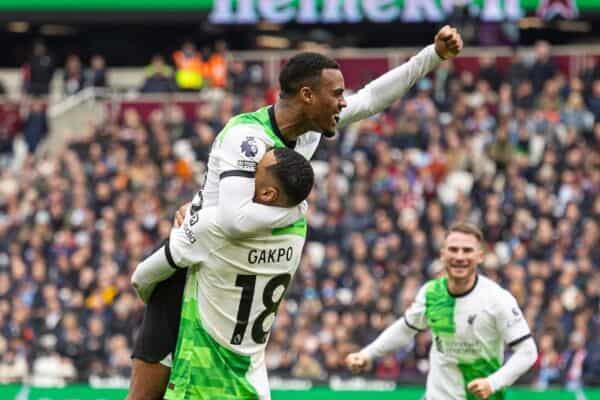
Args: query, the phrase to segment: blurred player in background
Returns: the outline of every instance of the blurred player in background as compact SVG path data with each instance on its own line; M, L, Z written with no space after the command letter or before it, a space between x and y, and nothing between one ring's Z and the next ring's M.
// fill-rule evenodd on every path
M346 365L354 372L362 371L370 367L372 360L409 344L415 334L430 328L433 335L433 344L430 351L430 364L425 399L431 400L505 399L503 388L512 384L522 375L533 366L537 358L537 348L515 298L511 294L489 279L477 273L478 266L483 260L483 236L479 229L469 224L457 224L450 228L440 253L447 276L430 281L420 289L414 302L406 311L403 317L389 327L372 343L359 352L347 355ZM502 365L505 343L515 352L506 363Z
M140 264L132 277L134 287L146 302L156 282L182 268L188 268L179 336L171 374L166 395L166 399L270 399L264 352L277 309L299 264L306 235L306 223L282 229L266 229L244 239L229 240L216 220L216 207L210 207L187 214L183 225L172 230L168 243ZM284 208L296 206L307 197L313 187L314 175L309 162L299 153L287 148L278 148L267 152L257 167L255 201L261 204ZM132 391L131 396L138 395Z
M290 209L273 207L254 202L254 177L256 166L268 149L275 147L286 147L294 149L308 159L312 157L318 146L322 134L329 137L333 136L338 128L378 113L403 96L415 82L429 73L444 60L455 57L462 48L462 39L455 29L445 25L437 34L432 45L428 46L404 64L375 79L354 95L344 98L344 80L337 63L329 57L314 53L301 53L289 60L282 70L279 78L281 89L280 98L275 105L262 108L253 113L239 115L231 119L216 139L210 154L205 185L191 203L190 211L195 212L204 207L216 207L216 221L226 235L233 238L251 235L262 229L280 228L304 222L305 204ZM135 389L141 375L154 378L144 380L144 386L131 392L144 394L136 399L160 399L165 389L162 385L169 373L170 363L168 357L173 351L177 340L182 296L186 273L181 271L169 279L158 285L148 303L133 353L134 363L131 387ZM152 387L148 382L157 384Z

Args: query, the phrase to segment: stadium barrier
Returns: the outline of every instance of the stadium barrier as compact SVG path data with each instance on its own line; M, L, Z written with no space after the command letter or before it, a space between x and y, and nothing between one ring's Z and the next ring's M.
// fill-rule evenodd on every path
M51 388L31 387L16 385L0 385L0 399L6 400L124 400L127 390L120 388L94 388L83 385L73 385L60 388ZM325 387L316 387L305 390L274 390L272 394L272 400L334 400L338 399L351 400L363 400L376 393L378 400L420 400L423 394L423 388L413 387L405 387L388 390L336 390ZM578 393L557 389L551 389L544 391L539 391L528 389L515 388L508 391L507 400L600 400L600 389L587 389Z

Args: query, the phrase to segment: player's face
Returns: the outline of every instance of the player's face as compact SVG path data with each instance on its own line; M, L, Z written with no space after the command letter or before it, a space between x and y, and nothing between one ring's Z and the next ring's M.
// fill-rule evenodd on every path
M451 232L446 239L441 251L441 258L445 266L449 279L460 280L467 280L476 274L477 267L483 260L483 253L481 246L476 237L470 234L459 232Z
M261 204L272 205L276 205L279 198L279 191L277 183L273 175L269 172L268 168L276 164L277 160L273 150L267 151L257 166L255 174L255 196L254 201Z
M315 88L312 101L308 107L307 113L312 123L314 129L330 137L335 135L336 128L341 110L347 105L344 96L344 80L341 71L337 69L323 69L319 87Z

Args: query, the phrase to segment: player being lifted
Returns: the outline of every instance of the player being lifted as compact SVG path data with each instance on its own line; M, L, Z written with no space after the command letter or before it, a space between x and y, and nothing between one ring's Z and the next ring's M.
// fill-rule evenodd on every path
M262 108L253 113L239 115L231 119L216 138L208 160L208 171L204 187L193 200L190 209L196 211L204 207L217 207L217 222L228 237L240 237L251 234L262 228L281 228L302 220L305 209L301 205L291 209L272 207L254 202L254 169L267 150L274 147L288 147L294 149L308 159L312 157L319 143L321 135L333 136L337 128L370 116L379 112L404 95L415 82L426 75L444 60L455 57L462 48L462 39L455 29L445 26L437 34L432 45L428 46L404 64L391 70L368 84L354 95L344 98L344 80L337 63L328 57L313 53L301 53L289 60L280 73L280 98L275 105ZM140 393L139 397L130 395L130 400L140 399L147 400L162 398L169 371L169 355L173 352L177 338L185 272L179 272L157 286L149 300L133 352L133 377L131 383L132 393ZM146 377L142 386L140 378Z
M270 399L270 393L264 356L265 347L277 309L299 264L306 235L306 225L300 224L281 229L263 229L242 239L229 239L217 221L216 207L208 207L187 214L182 227L172 229L168 244L139 264L132 278L134 286L144 301L148 298L153 285L179 268L188 268L179 336L166 398L174 400L192 399ZM284 208L296 206L308 196L313 185L314 177L309 161L292 149L277 148L267 152L256 168L256 190L255 199L257 203ZM165 259L165 250L169 256Z
M425 400L446 400L505 399L503 388L512 384L534 364L537 358L537 349L527 324L514 297L508 292L489 279L476 273L478 266L483 260L483 235L477 228L469 224L457 224L450 228L441 251L441 258L448 276L427 282L419 291L415 300L402 317L388 328L372 343L360 351L347 356L346 364L355 373L369 368L372 360L409 344L416 333L430 328L433 336L433 344L430 351L430 369L427 380ZM511 347L514 353L506 363L502 366L505 344Z

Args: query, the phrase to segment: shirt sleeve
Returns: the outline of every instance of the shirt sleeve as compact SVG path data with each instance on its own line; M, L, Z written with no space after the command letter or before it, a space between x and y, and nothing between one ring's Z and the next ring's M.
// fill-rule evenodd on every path
M256 167L266 152L272 147L272 143L260 125L250 124L240 124L229 129L216 139L216 145L214 150L219 151L220 171L221 177L234 175L237 171L241 176L248 176L253 177Z
M143 260L137 265L131 278L132 285L136 292L143 301L147 303L156 285L160 282L170 277L175 271L170 264L167 258L166 251L168 244L168 240L164 245Z
M418 292L416 297L412 304L408 308L405 312L403 318L407 326L416 331L423 331L428 329L428 325L425 312L426 310L426 298L425 300L426 285L423 285Z
M231 176L219 182L218 224L226 235L230 237L243 237L263 230L284 227L288 226L301 219L306 211L306 201L295 207L288 208L268 206L254 202L254 179L237 176Z
M515 298L507 291L504 289L499 297L499 301L496 305L496 309L495 311L497 328L504 342L510 346L514 346L523 341L531 337L530 329L519 307Z
M359 352L371 360L378 358L392 351L395 351L409 344L417 332L408 326L405 322L404 318L398 320L387 328L370 344Z
M290 208L275 207L259 204L254 202L255 187L254 174L258 163L264 155L272 146L261 127L257 125L240 125L225 133L223 140L219 145L220 157L223 163L220 176L217 221L225 234L230 237L240 237L249 235L262 230L285 227L290 225L302 218L306 210L302 205Z
M405 63L387 72L369 83L363 88L353 95L347 97L347 107L343 109L340 115L340 121L338 125L341 127L368 117L381 111L403 96L418 80L424 77L435 68L443 61L436 53L433 43L422 50Z
M518 378L524 374L533 366L537 359L538 355L537 348L533 338L530 337L525 340L520 342L514 346L514 353L502 367L487 378L492 387L492 391L495 392L501 389L509 386L516 382Z
M206 260L210 254L211 250L218 246L216 235L211 230L216 219L217 207L211 207L195 210L189 207L183 222L179 228L173 228L170 233L169 239L165 246L165 252L167 260L173 269L186 268L202 262Z

